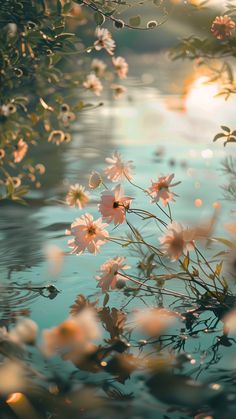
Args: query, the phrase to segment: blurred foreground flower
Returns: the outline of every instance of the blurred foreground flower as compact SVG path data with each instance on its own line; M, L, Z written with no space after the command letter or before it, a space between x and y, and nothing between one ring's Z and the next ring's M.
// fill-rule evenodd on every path
M24 389L25 383L25 367L23 364L10 360L12 361L6 361L1 364L0 369L0 394L6 394L6 395L10 393L18 392Z
M66 234L70 234L74 236L74 238L68 241L68 245L73 249L71 253L80 254L87 249L91 253L96 254L99 250L100 246L106 243L109 233L105 229L108 225L107 223L103 223L101 218L94 220L92 215L87 213L74 221L71 225L71 230L66 232Z
M32 320L30 319L23 319L19 321L18 321L15 327L13 329L12 328L8 334L9 338L16 343L21 344L31 345L35 344L37 338L38 328L37 324Z
M222 16L217 16L213 22L211 27L211 31L216 38L220 40L222 40L226 39L224 38L232 35L235 29L235 23L229 16L226 15Z
M95 95L100 96L101 93L103 89L103 87L100 81L96 75L94 74L89 74L83 84L83 86L87 89L91 90Z
M119 274L119 270L126 270L130 268L129 266L124 263L125 259L125 257L116 257L114 258L109 260L101 266L99 271L101 275L96 277L98 281L98 286L101 287L103 292L104 292L108 291L111 287L111 289L115 289L117 284L117 281L122 280L122 282L125 278L121 275Z
M133 162L131 161L123 162L120 153L116 152L112 155L112 156L105 159L108 164L108 165L104 170L104 172L108 179L114 182L122 180L126 178L129 180L133 179L132 173L133 167Z
M101 200L99 204L98 208L102 215L104 219L108 220L109 223L113 221L115 225L122 224L125 220L125 211L129 206L132 200L133 199L124 195L124 191L121 185L118 185L110 191L105 190L101 195Z
M176 313L162 308L149 308L147 309L141 310L134 313L134 321L138 329L139 329L146 334L151 337L159 335L169 327L175 323L178 318L182 318Z
M89 188L94 189L98 188L102 183L102 178L101 176L98 172L94 171L93 171L90 176L89 179Z
M28 149L28 144L22 139L20 139L17 144L14 151L13 152L14 162L17 163L21 162L27 153Z
M92 309L85 308L77 315L69 318L57 326L47 330L44 330L43 335L43 350L46 355L51 356L55 354L59 354L63 356L64 359L68 359L72 361L76 361L78 357L84 356L94 350L95 346L92 341L98 338L100 334L97 321L96 314Z
M231 333L235 333L236 331L236 308L225 315L223 319L224 325L224 333L226 334Z
M76 207L76 206L80 209L84 208L87 204L89 201L89 197L85 190L85 189L86 188L79 184L74 184L76 185L71 185L69 191L66 196L66 203L71 207Z
M111 33L106 29L104 28L97 27L95 33L96 37L97 35L98 40L94 42L94 45L95 49L99 51L100 50L104 48L110 55L112 55L116 45L114 39L113 41Z
M175 201L174 197L177 196L175 193L171 192L169 188L177 185L181 182L171 183L175 175L173 174L169 174L171 175L164 176L160 176L156 182L152 181L152 185L147 189L147 191L151 196L153 200L152 202L158 202L160 199L162 203L165 207L170 201Z
M120 57L114 57L112 58L112 62L116 70L117 74L120 79L124 79L127 77L128 69L128 64L124 58L119 56Z

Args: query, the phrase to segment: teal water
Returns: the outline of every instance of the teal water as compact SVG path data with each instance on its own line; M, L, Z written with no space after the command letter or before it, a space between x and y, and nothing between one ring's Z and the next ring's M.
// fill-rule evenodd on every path
M212 139L219 128L219 122L232 127L234 120L233 101L225 102L221 99L212 99L215 90L200 90L200 97L192 87L186 100L181 95L182 76L189 70L188 64L173 64L176 76L171 86L169 81L170 65L165 55L148 56L142 55L143 75L133 73L127 82L128 96L122 100L114 102L108 94L102 107L81 115L81 119L74 128L74 139L70 144L59 148L48 146L37 155L37 159L46 165L47 171L42 189L31 194L31 206L23 207L9 203L1 207L0 259L1 287L0 304L2 325L7 324L14 315L22 314L21 310L26 310L30 317L38 323L40 330L53 327L68 317L69 309L79 293L102 303L104 296L98 288L95 279L97 268L108 259L118 255L126 255L128 264L135 270L138 260L137 256L128 254L127 249L108 243L97 256L86 254L79 256L66 254L62 269L57 277L51 277L44 253L46 244L54 244L69 253L64 229L84 211L69 208L57 201L64 199L69 185L77 182L86 186L91 170L102 170L105 158L118 149L127 160L133 160L135 165L135 183L145 188L160 174L175 173L175 179L182 182L176 189L178 197L172 207L173 217L184 224L198 224L212 215L214 202L220 202L221 208L215 234L222 235L224 223L234 219L231 203L223 199L222 185L228 181L221 171L221 162L229 153L234 154L234 144L224 149L222 143L213 143ZM222 372L236 366L234 346L220 347L217 360L205 368L213 353L212 347L221 333L222 323L211 333L204 332L204 322L214 316L210 310L202 314L200 328L203 332L186 340L186 344L178 352L191 354L195 362L187 364L187 371L194 378L199 377L200 382L220 383L221 389L224 385L220 378ZM136 395L133 402L127 402L126 409L114 403L113 417L167 418L194 417L183 406L175 412L170 412L164 416L167 406L172 406L171 399L168 405L169 389L160 401L150 394L140 373L135 373L124 384L118 383L119 390ZM134 309L160 304L167 308L174 301L173 297L156 298L146 293L135 298L120 290L111 291L108 306L128 313ZM51 299L37 292L26 290L12 289L17 283L22 287L54 285L60 292ZM139 191L126 182L124 186L127 194L135 198L135 208L151 208L147 198ZM96 382L109 380L106 376L84 372L79 376L82 382ZM97 205L100 190L93 192L87 211L98 217ZM179 292L185 292L184 284L175 279L165 285ZM144 232L157 242L159 236L148 222ZM125 231L126 227L122 226L113 232L116 236ZM140 227L140 221L130 214L130 221ZM56 367L59 374L65 370L58 360ZM201 207L195 207L195 199L202 199ZM73 364L65 363L69 371L75 371ZM172 332L181 335L180 328ZM142 59L134 56L131 61ZM232 402L234 392L230 391ZM104 338L108 335L104 329ZM166 396L167 403L162 403ZM97 417L103 417L99 412Z

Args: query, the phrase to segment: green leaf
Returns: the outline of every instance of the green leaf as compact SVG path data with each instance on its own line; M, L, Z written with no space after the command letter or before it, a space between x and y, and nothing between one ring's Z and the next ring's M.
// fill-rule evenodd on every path
M233 243L229 240L223 238L217 237L216 237L212 238L212 239L221 243L232 249L235 247L234 243Z
M129 25L134 27L138 27L141 23L141 19L140 16L134 16L130 18L129 21Z
M57 0L57 12L60 16L61 15L62 9L62 5L60 0Z
M229 127L225 126L221 126L221 129L229 133L231 132L229 131L231 131Z
M184 269L187 271L188 270L189 262L189 255L188 255L184 258L183 265Z
M66 3L63 8L63 13L68 13L70 10L72 6L71 2L67 3Z
M225 137L225 134L223 133L219 133L217 134L216 134L213 140L214 143L216 141L220 138Z
M107 292L104 297L103 303L103 307L105 307L107 304L109 300L109 295Z

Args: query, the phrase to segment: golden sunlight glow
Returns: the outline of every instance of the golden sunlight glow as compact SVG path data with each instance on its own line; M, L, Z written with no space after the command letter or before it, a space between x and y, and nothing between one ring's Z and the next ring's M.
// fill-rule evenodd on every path
M24 397L22 393L13 393L11 394L10 394L6 401L6 403L11 404L13 404L19 402Z
M195 80L190 86L185 98L185 109L190 110L196 108L208 111L217 106L220 102L224 101L222 97L216 96L219 91L219 87L218 83L207 83L208 79L206 76L201 76Z

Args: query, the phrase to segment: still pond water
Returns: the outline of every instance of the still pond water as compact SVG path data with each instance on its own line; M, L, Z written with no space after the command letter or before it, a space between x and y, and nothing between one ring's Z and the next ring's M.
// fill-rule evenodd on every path
M37 159L47 166L43 188L31 195L32 206L24 207L7 204L1 208L0 259L1 285L0 301L1 323L5 325L10 315L28 310L31 318L43 329L52 327L68 317L70 307L80 293L102 303L104 297L96 285L95 274L100 265L116 255L127 255L127 250L112 244L106 245L97 257L87 254L81 256L67 255L60 273L56 278L51 276L44 255L45 245L55 244L68 253L67 238L64 234L65 229L81 212L77 209L71 209L57 202L64 199L70 184L77 183L87 185L89 173L93 170L102 170L105 158L118 149L127 160L133 160L135 165L135 182L146 189L150 181L161 174L175 173L175 179L182 182L178 187L178 197L172 207L174 217L185 224L196 223L212 216L214 202L221 202L221 212L217 227L219 235L226 220L232 219L232 204L223 199L222 186L227 180L220 169L220 164L227 154L234 152L234 145L224 149L222 143L212 143L212 139L221 124L232 126L235 119L233 104L222 99L213 99L217 86L206 86L202 77L191 81L185 94L181 94L181 86L189 68L187 64L170 64L164 54L131 58L133 62L142 60L143 74L132 74L127 83L128 95L123 100L113 102L108 93L103 106L95 110L82 114L80 122L75 127L74 139L70 144L59 148L48 147L37 155ZM192 362L187 362L186 370L193 379L197 378L202 383L210 383L215 389L229 394L229 417L234 417L234 374L228 374L232 367L236 368L235 346L221 346L215 351L217 336L221 334L221 324L211 334L204 330L204 321L215 316L208 310L202 316L201 333L187 339L184 347L180 349L180 354L188 353ZM117 388L125 394L133 393L134 397L122 404L116 403L110 417L169 418L191 417L191 406L184 398L185 387L181 389L179 408L166 410L175 404L170 393L177 393L176 383L165 385L157 398L148 389L141 375L136 373L124 383L117 383ZM119 290L110 292L109 307L129 312L135 308L161 304L166 308L173 302L173 298L167 296L159 299L144 294L135 299ZM60 291L52 300L37 292L27 290L28 284L41 287L53 283ZM129 184L125 184L126 193L135 198L136 207L148 207L149 203L144 201L143 194L133 190ZM79 378L84 382L110 381L109 378L83 371ZM100 193L95 191L87 210L97 216L97 201ZM184 285L174 280L166 285L179 292L184 291ZM134 255L127 256L128 264L135 268L139 259ZM213 417L223 417L218 405ZM200 401L204 390L200 386L198 396ZM102 413L92 413L91 417L102 417ZM53 365L60 372L61 363ZM201 206L196 206L195 199L200 200ZM153 235L150 224L147 234ZM67 365L68 370L73 371L73 365ZM180 334L180 328L172 333ZM22 289L16 289L19 283Z

